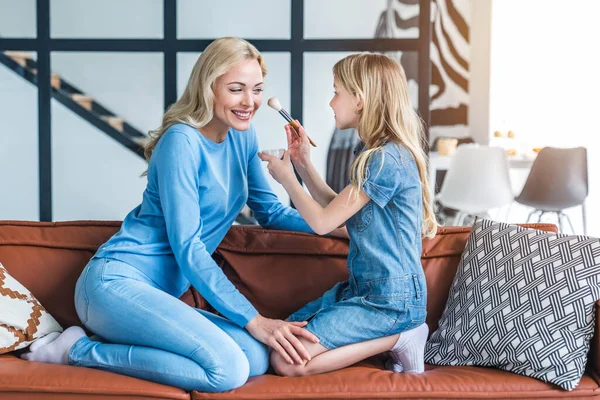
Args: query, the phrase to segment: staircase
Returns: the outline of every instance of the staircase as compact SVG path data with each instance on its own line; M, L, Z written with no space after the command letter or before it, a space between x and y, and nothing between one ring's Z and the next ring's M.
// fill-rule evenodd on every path
M56 73L51 73L52 97L84 119L120 143L140 157L144 159L143 150L144 146L149 137L126 122L124 118L117 115L99 103L91 96L87 95ZM5 51L0 53L0 63L4 65L36 86L38 82L36 62L33 58L33 53L20 51Z

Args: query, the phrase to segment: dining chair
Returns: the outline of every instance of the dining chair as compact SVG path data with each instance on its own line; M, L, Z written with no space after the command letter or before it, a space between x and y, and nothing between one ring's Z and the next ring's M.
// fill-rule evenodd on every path
M545 147L539 153L533 164L529 174L521 192L514 200L519 203L534 208L527 218L528 223L534 214L539 213L538 223L546 213L556 213L560 232L564 231L562 220L566 219L573 233L574 229L569 216L562 211L570 207L581 206L582 212L584 234L587 234L587 226L585 201L589 191L588 182L587 149L583 147L571 148L563 148Z
M458 211L452 223L456 225L461 225L467 216L489 217L489 210L511 204L515 196L512 191L508 168L507 156L504 149L497 147L481 146L473 144L458 146L452 158L448 171L436 200L444 207L454 209Z

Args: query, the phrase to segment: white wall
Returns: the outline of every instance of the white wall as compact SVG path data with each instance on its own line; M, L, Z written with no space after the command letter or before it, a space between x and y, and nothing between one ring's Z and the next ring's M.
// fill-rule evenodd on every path
M472 24L470 33L471 45L470 68L469 93L470 98L468 119L469 129L469 136L473 137L477 143L486 144L489 142L490 129L489 123L490 111L490 66L491 40L492 0L472 0Z
M594 0L573 0L569 2L550 2L543 0L494 0L492 11L491 74L490 87L490 130L514 130L524 149L544 146L567 147L584 146L588 148L588 161L590 192L588 200L588 233L600 237L600 209L596 206L600 199L600 144L596 138L599 129L597 121L600 87L600 63L596 53L597 39L600 35L600 27L596 20L600 12L600 3ZM580 209L568 210L577 233L582 233L582 223ZM510 220L517 221L522 220L529 210L516 206Z

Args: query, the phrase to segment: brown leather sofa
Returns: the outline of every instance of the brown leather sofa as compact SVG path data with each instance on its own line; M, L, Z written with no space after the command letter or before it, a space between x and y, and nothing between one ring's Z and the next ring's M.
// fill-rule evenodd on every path
M600 354L598 348L598 321L593 341L588 369L577 388L570 392L537 380L490 368L427 366L424 374L395 373L384 370L381 358L375 357L343 370L310 377L286 378L269 374L251 379L242 387L230 392L214 394L193 392L189 393L179 389L103 371L79 367L28 362L11 353L0 356L0 399L275 399L374 399L445 399L547 399L560 397L578 399L600 397ZM345 259L348 249L347 240L289 232L266 231L258 228L237 227L232 228L215 254L216 259L233 282L265 316L282 318L318 296L336 282L346 278ZM14 277L27 287L64 327L79 323L73 304L74 287L81 270L100 244L107 240L119 228L120 222L80 222L57 223L17 222L0 222L0 261ZM442 228L435 239L423 241L422 263L426 274L428 287L428 323L433 333L444 308L446 297L469 232L468 228ZM182 296L182 301L197 307L209 307L198 293L191 291ZM532 226L540 229L553 230L555 226L540 224Z

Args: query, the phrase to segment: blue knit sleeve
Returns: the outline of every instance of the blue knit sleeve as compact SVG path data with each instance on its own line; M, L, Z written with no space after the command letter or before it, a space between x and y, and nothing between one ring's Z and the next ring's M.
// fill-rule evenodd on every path
M199 180L199 152L194 149L185 133L170 129L161 138L160 145L154 150L153 159L161 206L164 216L169 242L179 267L188 280L217 311L238 325L243 327L259 313L228 279L209 254L201 238L203 226L198 188Z

